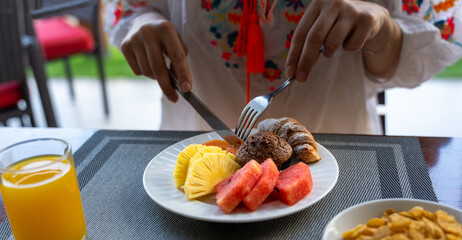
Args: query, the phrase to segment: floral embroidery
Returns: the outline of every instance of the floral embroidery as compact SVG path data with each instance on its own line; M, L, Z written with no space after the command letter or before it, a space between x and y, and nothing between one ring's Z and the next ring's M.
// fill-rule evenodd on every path
M211 21L212 25L208 31L214 36L210 43L214 47L219 47L221 50L221 57L225 62L225 66L237 68L241 65L246 65L242 63L245 59L240 58L235 54L234 46L238 33L239 26L242 15L244 0L230 0L226 1L220 0L201 0L201 9L204 9L207 13L205 16ZM275 62L284 61L286 58L289 50L294 29L300 21L304 13L303 9L308 5L301 0L279 0L275 6L273 11L279 11L285 16L281 16L294 27L288 28L289 32L287 34L286 41L282 43L285 47L281 54L266 61L265 65L266 71L261 75L272 82L276 79L281 78L281 71ZM259 9L266 12L262 14L269 15L269 1L260 1ZM262 8L262 4L266 4L266 8Z
M129 0L130 5L133 7L145 7L149 5L147 3L146 0Z
M455 0L445 0L435 5L430 0L430 5L426 11L425 15L423 17L424 20L428 22L433 24L440 29L441 34L441 38L451 43L462 47L462 43L458 42L453 36L456 26L454 19L454 17L445 17L445 14L438 14L442 11L447 11L453 8Z
M147 0L130 0L126 2L126 4L125 5L123 0L120 0L115 2L115 10L113 11L114 17L114 21L113 19L112 24L113 26L117 25L120 20L121 19L125 17L131 16L134 12L133 8L140 8L147 7L148 5Z
M304 14L304 12L291 14L286 10L284 13L285 13L285 15L287 22L291 22L297 24L299 23L301 19Z
M265 70L262 74L264 75L262 76L266 78L271 82L272 82L276 79L282 78L281 77L281 71L278 66L274 62L270 60L265 62Z
M228 61L229 61L231 56L233 55L235 51L234 50L234 45L236 41L238 34L237 30L233 32L228 34L226 38L227 40L226 42L229 48L229 49L233 49L232 51L227 52L223 52L222 57L222 58L226 60L227 62L224 64L228 67L230 67L231 65ZM237 63L233 63L232 65L234 68L239 68L239 66Z
M221 39L222 36L220 32L219 34L217 31L217 27L215 26L211 26L210 29L210 33L211 31L214 35L215 33L215 37L218 39Z
M229 61L230 58L232 54L232 52L223 52L221 58L227 60L225 61Z
M242 11L243 7L243 1L245 0L239 0L235 3L237 4L232 8L235 9L241 9Z
M302 1L300 0L284 0L287 2L286 7L290 7L292 6L294 11L298 11L296 10L300 7L303 8L305 7Z
M233 32L228 34L227 37L227 42L228 46L232 49L233 48L238 36L238 32L236 31Z
M233 49L237 38L241 15L241 11L243 0L228 1L216 0L201 0L201 9L203 9L207 12L204 16L210 20L212 26L209 28L209 32L213 35L213 39L209 42L212 46L221 49L221 58L226 61L224 62L225 66L230 67L239 68L240 62L242 61L235 53Z
M130 15L134 12L131 10L125 11L125 8L121 2L117 2L116 5L116 9L114 11L115 19L114 17L113 25L116 25L119 21L122 18Z
M233 25L237 25L240 24L241 19L241 15L240 13L230 12L227 15L227 19L228 21L233 23Z
M201 5L202 8L208 10L206 11L211 11L211 10L216 8L220 5L221 1L222 0L201 0L202 4Z
M230 63L226 62L225 65L226 67L230 68L231 66L235 68L239 68L239 65L236 63L235 63L231 65Z
M448 19L436 22L437 23L433 24L439 28L441 33L441 37L446 40L450 40L454 31L454 26L453 19L452 17Z
M294 30L293 30L288 34L287 35L285 44L285 48L287 49L290 49L292 39L294 32Z
M455 2L458 0L445 0L433 6L434 10L438 13L441 11L446 11L451 8L455 6Z
M279 55L277 59L284 62L288 55L289 49L290 49L293 36L296 27L301 20L303 16L305 11L301 9L305 8L305 4L302 1L298 0L285 0L284 7L283 5L284 11L284 15L286 22L290 24L292 26L288 28L291 30L286 34L286 40L284 45L284 49ZM279 75L279 79L280 77L280 73Z
M403 11L407 12L410 16L411 15L414 13L418 13L423 0L402 0L402 7Z
M456 40L453 35L455 26L453 17L451 17L446 20L442 20L434 23L434 25L438 27L439 28L441 33L441 37L447 41L460 47L462 47L462 43L461 43L457 41Z

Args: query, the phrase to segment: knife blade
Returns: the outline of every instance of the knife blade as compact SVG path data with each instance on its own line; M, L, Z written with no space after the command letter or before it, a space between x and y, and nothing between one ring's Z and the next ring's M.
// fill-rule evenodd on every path
M184 97L199 114L217 133L219 135L226 141L235 147L239 147L243 142L240 138L235 135L233 131L230 130L228 126L221 121L198 97L191 92L183 92L179 84L178 80L171 70L168 71L170 75L172 84L179 94Z

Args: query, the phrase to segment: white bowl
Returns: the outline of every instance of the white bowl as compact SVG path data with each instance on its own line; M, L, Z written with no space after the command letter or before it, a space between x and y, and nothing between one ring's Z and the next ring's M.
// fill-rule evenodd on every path
M462 223L462 211L456 208L434 202L412 199L383 199L381 200L377 200L361 203L344 210L335 216L325 227L323 235L323 240L341 240L343 232L347 231L359 224L365 224L370 219L376 217L380 217L385 209L391 208L397 211L407 211L416 206L421 206L427 211L434 212L437 210L442 210L455 217L459 223Z

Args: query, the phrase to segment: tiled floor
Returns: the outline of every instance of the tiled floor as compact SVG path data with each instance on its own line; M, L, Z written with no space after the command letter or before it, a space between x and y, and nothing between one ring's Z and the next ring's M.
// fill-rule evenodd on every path
M156 82L151 80L131 80L125 79L108 81L108 90L111 114L108 118L104 116L99 82L91 79L79 79L75 80L76 100L72 101L68 93L68 86L66 80L50 80L50 89L54 103L58 122L60 127L69 128L118 129L138 129L153 130L158 129L160 116L160 100L161 92ZM414 89L394 89L386 91L387 104L385 109L387 116L387 135L441 136L455 136L462 137L462 80L433 79ZM44 120L41 112L35 85L31 83L31 92L39 126L44 126Z

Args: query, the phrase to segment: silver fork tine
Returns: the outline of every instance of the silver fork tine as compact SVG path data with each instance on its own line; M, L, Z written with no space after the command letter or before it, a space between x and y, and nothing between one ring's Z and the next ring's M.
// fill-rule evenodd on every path
M241 139L245 141L244 139L247 128L248 129L250 122L250 120L255 114L256 113L254 109L250 109L246 115L243 127L240 129L240 133Z
M239 130L237 134L241 139L245 141L242 137L243 137L246 129L247 129L249 121L249 118L252 117L255 111L255 110L250 107L248 107L246 114L244 114L243 120L239 129Z
M244 108L240 116L235 130L235 134L241 139L245 141L251 132L258 119L262 114L266 110L274 96L275 96L292 83L296 79L293 77L284 82L281 86L272 92L268 94L256 97L249 102Z
M250 117L248 121L249 123L246 129L245 133L241 139L245 141L248 137L251 132L252 129L261 114L259 113L261 112L255 111L255 114Z
M242 128L245 123L243 120L246 119L245 117L249 109L250 109L249 106L246 106L242 112L239 119L235 129L235 134L239 136L239 132Z

